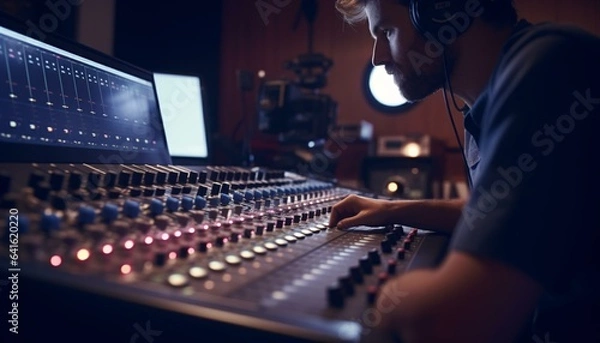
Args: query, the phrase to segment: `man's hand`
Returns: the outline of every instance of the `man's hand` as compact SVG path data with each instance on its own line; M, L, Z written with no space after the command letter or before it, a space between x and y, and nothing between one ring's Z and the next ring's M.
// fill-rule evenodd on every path
M347 229L351 227L363 225L368 226L381 226L391 224L399 224L422 229L447 233L451 233L459 219L464 205L464 200L455 199L445 200L430 199L420 200L384 200L367 198L355 195L350 195L333 207L330 217L329 226L341 229Z
M391 202L387 200L374 199L358 196L353 194L338 203L334 205L330 217L329 226L341 229L347 229L351 227L362 225L371 226L377 226L391 224Z

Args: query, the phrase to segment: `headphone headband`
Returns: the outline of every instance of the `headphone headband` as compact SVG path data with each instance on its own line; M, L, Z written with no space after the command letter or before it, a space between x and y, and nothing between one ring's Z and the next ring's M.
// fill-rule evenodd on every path
M486 3L495 1L493 0L411 0L409 4L409 12L412 23L419 33L426 37L431 36L440 41L449 40L453 40L461 34L468 30L475 18L479 16L483 13ZM455 37L446 37L454 34Z

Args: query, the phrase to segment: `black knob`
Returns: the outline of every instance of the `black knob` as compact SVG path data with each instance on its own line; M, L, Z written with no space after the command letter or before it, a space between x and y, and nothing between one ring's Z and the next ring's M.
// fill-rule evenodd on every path
M64 173L60 171L54 171L50 173L50 176L49 181L51 189L55 191L58 191L62 189L65 177Z
M189 255L189 248L184 246L183 246L179 248L178 258L184 259L188 257Z
M362 270L360 266L354 266L350 268L350 275L355 283L360 284L364 281Z
M377 298L378 291L378 287L376 286L369 286L367 289L367 303L371 305L375 303Z
M201 240L198 244L198 251L201 252L206 252L208 249L210 243L209 242L205 240Z
M343 289L345 294L349 296L354 295L354 286L352 278L350 275L346 275L348 276L340 277L339 282Z
M50 184L46 182L41 182L39 183L38 183L34 190L34 196L39 199L43 201L49 200L48 199L51 189Z
M302 215L297 214L293 216L293 222L295 223L299 223L302 217L300 216Z
M245 228L244 231L244 237L247 238L252 238L252 234L254 230L251 228Z
M403 260L405 257L405 250L404 248L401 248L397 249L397 259L399 260Z
M256 225L255 229L257 230L255 231L257 235L263 235L265 229L265 225L259 224L257 225Z
M387 273L390 275L394 275L396 272L397 263L396 260L390 259L387 264Z
M381 246L382 252L388 254L392 252L392 246L391 242L387 239L385 239L381 242Z
M38 185L38 183L44 180L45 176L42 172L38 171L35 171L31 173L28 180L28 186L34 188Z
M378 250L374 248L369 251L368 256L373 265L379 265L381 262L381 258Z
M336 285L329 286L327 290L328 304L332 307L338 308L342 308L344 305L344 293L343 288L338 284L334 284Z
M154 264L157 266L163 266L166 264L167 258L167 254L164 252L157 252L155 255L154 260Z
M200 171L198 177L198 183L206 183L207 179L207 172L205 171Z
M77 190L81 187L82 183L82 174L76 171L74 171L69 175L68 186L69 190Z
M398 238L394 232L390 232L386 234L386 238L390 243L391 245L395 245L397 242Z
M157 174L151 171L146 171L143 178L143 184L147 186L152 186L154 183Z
M361 269L364 274L371 274L373 270L372 262L368 256L364 256L359 259L359 264Z
M189 174L189 178L188 181L190 184L194 184L198 183L199 173L195 171L191 171Z
M131 178L131 173L128 171L122 171L119 173L118 182L119 183L117 183L119 187L125 188L129 186Z

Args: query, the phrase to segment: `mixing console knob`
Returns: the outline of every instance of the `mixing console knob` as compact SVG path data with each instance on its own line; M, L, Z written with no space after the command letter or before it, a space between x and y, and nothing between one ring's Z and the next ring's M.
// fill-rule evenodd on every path
M136 201L130 200L126 200L123 206L123 213L127 216L131 218L134 218L138 216L140 212L140 203Z
M392 244L388 239L384 239L383 241L382 239L381 246L382 252L388 254L392 252Z
M328 302L330 306L337 308L342 308L344 305L344 293L343 288L338 284L334 284L336 285L329 286L327 290Z
M192 198L188 197L183 197L181 201L181 206L184 211L188 211L192 210L194 205L194 201Z
M150 213L155 216L163 213L164 209L164 205L162 201L158 199L152 199L149 206L150 210Z
M294 218L290 216L287 216L285 219L285 226L290 226L292 223Z
M244 199L244 194L238 191L234 191L233 194L233 199L234 203L238 204L242 202Z
M203 239L198 242L198 251L201 252L207 252L208 248L210 247L210 243L207 240Z
M195 171L190 171L189 176L188 182L191 184L195 184L198 183L199 173Z
M164 252L157 252L154 257L154 264L157 266L161 267L165 265L167 260L167 254Z
M178 178L178 173L174 171L169 171L167 177L167 183L171 185L173 185L177 184Z
M268 221L270 222L267 222L266 229L267 232L272 232L274 229L276 223L272 221Z
M211 196L217 196L220 192L221 188L221 184L216 182L215 181L212 185L211 190Z
M401 248L397 249L397 259L399 260L403 260L405 257L405 250L404 248Z
M397 242L398 238L395 232L390 232L386 234L386 239L391 245L395 245Z
M293 216L293 222L295 223L299 223L301 219L301 215L297 214Z
M180 186L174 186L172 187L171 188L171 195L178 195L182 193L182 187Z
M239 205L235 205L233 208L233 214L238 216L242 214L244 208L242 207L244 206Z
M265 229L265 225L259 224L257 224L255 228L255 231L256 235L263 235Z
M378 287L376 286L369 286L367 289L367 303L371 305L373 305L375 302L377 298L378 291Z
M128 171L122 171L119 173L118 182L118 186L124 188L128 187L130 182L131 177L131 173Z
M245 200L248 201L252 201L254 198L253 192L249 191L246 191L244 195Z
M60 218L54 214L50 213L44 213L41 218L40 225L41 230L46 233L49 234L53 231L58 230L60 227Z
M93 223L95 219L95 209L91 207L87 206L82 206L79 208L78 219L79 224L84 225Z
M206 199L202 196L196 196L194 203L196 209L201 210L205 208L207 204L207 203Z
M350 296L355 294L354 293L354 285L351 276L347 275L347 276L342 277L338 280L343 289L345 294Z
M209 219L214 221L215 220L218 218L218 210L214 209L212 209L208 211L208 217Z
M394 275L396 272L397 263L396 260L390 259L387 263L387 273L390 275Z
M198 188L196 196L206 197L208 192L208 187L203 185L200 185Z
M155 191L155 195L160 197L165 195L166 191L166 189L162 187L157 187Z
M190 220L190 216L189 218L188 214L180 213L175 213L175 219L180 227L186 227L188 224Z
M220 198L221 205L226 206L230 204L231 200L231 196L229 194L221 193Z
M240 233L236 231L231 233L229 239L230 241L235 243L239 241Z
M138 197L142 194L142 190L141 189L136 187L137 188L132 188L129 193L131 197Z
M154 220L147 218L136 218L135 221L135 226L137 230L145 234L148 234L152 228L154 223Z
M206 183L207 179L207 172L205 171L200 171L198 175L198 183L202 183L200 184Z
M405 240L404 238L403 245L404 249L410 249L412 242L412 238L406 238Z
M34 193L33 193L35 197L43 201L49 200L48 199L51 190L50 185L46 182L39 182L34 189Z
M381 258L378 250L376 249L371 249L368 254L369 259L373 265L379 265L381 262Z
M146 197L150 197L154 195L155 189L151 187L145 187L147 188L143 188L143 196Z
M359 263L361 270L364 274L371 274L373 270L372 263L368 256L364 256L359 259Z
M54 171L50 173L50 177L49 182L52 190L57 191L61 190L62 189L65 177L64 173L60 171Z
M254 230L251 228L245 228L243 232L244 237L247 238L252 238L252 237Z
M130 230L130 223L127 221L122 220L118 220L114 222L113 221L111 228L111 230L117 234L117 235L124 236L128 234Z
M42 172L38 171L33 171L29 176L28 182L28 186L34 188L41 182L45 179L45 175Z
M155 172L151 171L145 171L143 178L143 184L146 186L151 186L154 184L156 177L157 174Z
M182 193L185 194L190 194L192 190L192 187L189 185L185 185L184 187L183 185Z

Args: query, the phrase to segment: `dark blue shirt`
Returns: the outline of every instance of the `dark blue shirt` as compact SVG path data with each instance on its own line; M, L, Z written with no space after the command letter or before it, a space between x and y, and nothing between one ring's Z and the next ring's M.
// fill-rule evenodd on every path
M534 25L521 20L505 45L489 83L465 118L465 153L473 183L471 194L451 243L451 249L502 262L526 274L544 287L545 293L532 319L532 325L525 328L525 342L599 342L600 310L598 299L600 295L600 238L600 169L598 144L600 136L600 39L577 28L547 23Z

